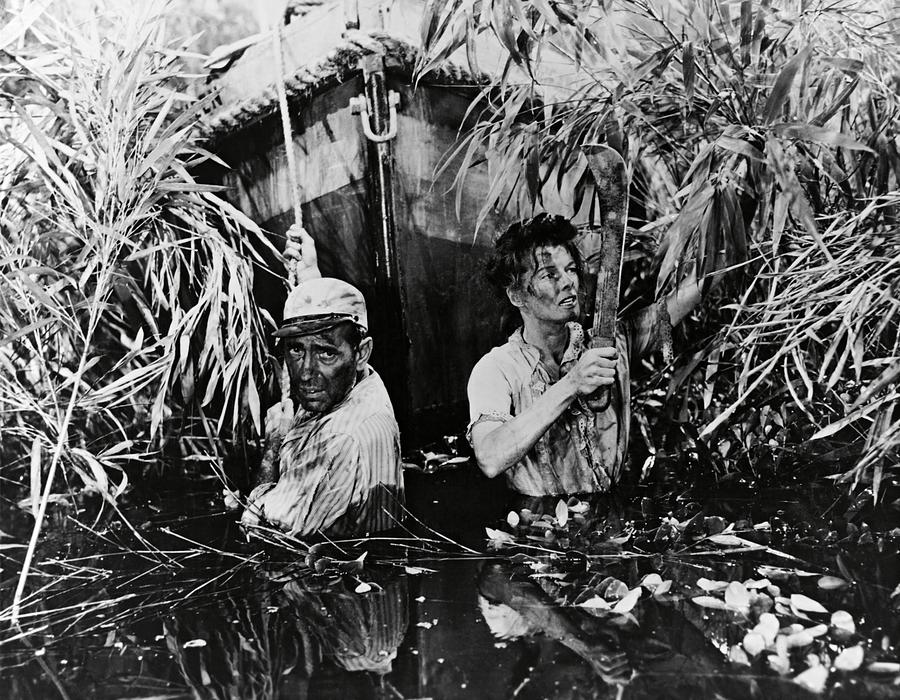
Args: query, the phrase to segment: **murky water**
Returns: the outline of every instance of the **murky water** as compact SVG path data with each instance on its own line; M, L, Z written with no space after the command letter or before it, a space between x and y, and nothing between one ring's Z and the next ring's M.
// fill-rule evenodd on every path
M128 510L134 533L115 516L81 527L60 511L43 553L58 551L57 560L42 559L32 584L44 588L26 601L21 630L2 630L0 687L8 698L611 698L900 697L897 650L900 639L898 533L890 533L891 511L868 513L849 524L842 516L848 509L828 485L762 492L744 488L717 492L637 492L597 504L525 510L495 486L459 471L409 475L409 505L425 525L410 523L421 542L402 532L394 540L326 546L309 558L300 543L283 547L244 542L231 514L218 513L211 494L161 493L135 496ZM752 635L766 619L765 614L778 620L767 650L755 650ZM3 597L8 605L14 583L14 560L4 556ZM493 549L485 539L484 524L495 528ZM365 553L363 566L343 564Z

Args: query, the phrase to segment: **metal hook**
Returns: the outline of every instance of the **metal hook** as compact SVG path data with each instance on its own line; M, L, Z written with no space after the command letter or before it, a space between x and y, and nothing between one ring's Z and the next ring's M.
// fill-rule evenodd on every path
M389 108L388 125L386 131L382 134L376 134L372 129L370 121L367 102L365 96L361 95L350 100L351 113L356 114L360 114L364 135L371 141L377 143L386 142L393 139L397 133L397 108L400 102L400 96L396 91L390 90L388 96L388 104Z

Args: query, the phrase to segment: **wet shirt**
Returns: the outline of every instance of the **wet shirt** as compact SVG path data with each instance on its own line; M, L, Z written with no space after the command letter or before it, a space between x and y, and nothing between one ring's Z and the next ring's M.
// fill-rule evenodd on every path
M522 460L505 472L510 487L522 494L534 496L605 492L618 478L625 458L630 422L630 362L650 350L661 340L660 326L665 314L656 303L631 318L620 322L616 340L618 360L609 406L603 411L595 413L580 398L575 400L539 439ZM477 363L470 376L468 387L470 414L469 435L474 425L485 421L506 422L526 410L553 384L566 374L588 346L588 341L579 323L569 322L567 326L570 335L560 365L560 374L555 378L540 360L540 350L525 341L520 328L512 334L504 345L494 348Z
M260 508L265 519L300 536L322 531L331 536L356 536L396 526L403 495L403 481L400 456L399 431L388 395L380 376L369 367L365 378L358 382L343 401L327 413L315 413L299 410L293 419L281 445L279 480L259 485L250 495L250 501Z

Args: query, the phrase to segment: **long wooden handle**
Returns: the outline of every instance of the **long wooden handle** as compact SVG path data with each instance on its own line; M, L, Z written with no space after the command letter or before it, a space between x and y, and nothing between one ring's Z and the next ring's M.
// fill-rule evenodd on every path
M600 387L586 397L585 402L590 409L595 412L601 412L607 409L611 401L611 387ZM615 347L616 343L614 337L594 337L590 343L590 348Z
M625 163L620 154L612 148L603 144L585 144L582 148L595 182L595 189L598 197L601 222L601 256L595 296L594 315L591 334L591 347L615 347L620 282L628 207L628 187ZM593 410L598 412L606 409L610 403L610 389L601 387L587 398L587 404Z

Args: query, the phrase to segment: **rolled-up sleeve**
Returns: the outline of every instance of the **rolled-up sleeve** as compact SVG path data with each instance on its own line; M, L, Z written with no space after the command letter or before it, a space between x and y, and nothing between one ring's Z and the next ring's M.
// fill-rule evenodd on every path
M467 437L471 443L471 429L479 423L488 421L505 422L512 418L512 396L510 383L489 353L475 365L470 376L467 389L470 413L470 420L467 430Z

